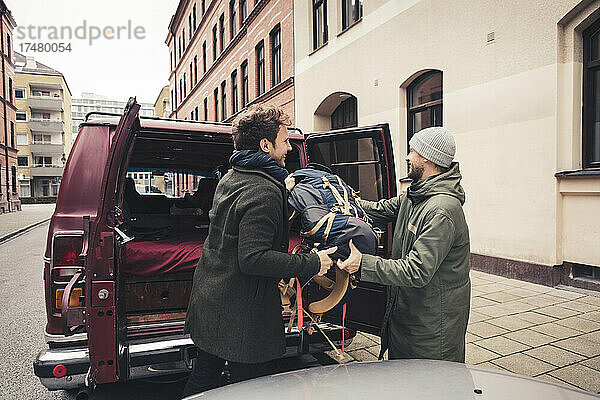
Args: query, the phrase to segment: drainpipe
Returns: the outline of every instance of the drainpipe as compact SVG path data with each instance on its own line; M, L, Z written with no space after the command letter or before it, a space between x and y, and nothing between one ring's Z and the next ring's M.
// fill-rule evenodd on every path
M6 197L8 204L8 212L12 211L11 195L10 191L9 166L9 158L8 149L9 141L7 127L7 121L6 102L8 101L6 97L5 66L4 47L4 37L3 22L6 11L2 10L0 13L0 42L2 58L2 94L4 101L3 113L4 119L5 152L5 156L6 182Z
M178 98L177 85L177 61L175 61L174 66L174 101L173 108L175 112L175 119L177 119ZM174 50L173 55L174 55L174 59L177 60L177 42L174 30L172 24L169 28L173 38L174 46L173 45Z

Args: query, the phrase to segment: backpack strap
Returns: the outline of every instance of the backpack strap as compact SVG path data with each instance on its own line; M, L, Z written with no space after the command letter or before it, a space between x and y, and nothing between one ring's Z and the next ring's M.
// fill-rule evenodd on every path
M329 233L330 233L336 215L337 214L333 212L329 212L318 221L313 228L309 231L301 231L301 236L305 237L314 235L326 224L325 230L323 236L324 243L327 243Z

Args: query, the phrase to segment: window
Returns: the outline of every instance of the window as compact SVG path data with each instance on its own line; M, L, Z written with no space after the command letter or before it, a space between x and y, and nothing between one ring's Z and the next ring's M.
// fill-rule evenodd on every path
M342 0L342 30L344 30L352 25L358 21L362 16L362 0Z
M242 107L244 107L248 104L249 100L248 95L249 95L248 88L248 65L247 61L244 61L241 65L241 72L242 82L241 95Z
M317 139L312 142L308 150L311 155L311 161L328 166L347 183L355 189L360 191L361 198L373 201L385 196L382 166L382 161L379 156L376 135L369 137L358 137L350 133L333 141L326 139L321 140Z
M181 103L183 96L183 81L180 77L179 87L180 85L179 90L179 99L180 103Z
M19 180L19 197L23 198L26 197L31 197L30 180L26 179L27 180Z
M17 111L16 114L16 121L27 121L27 112L25 111Z
M174 96L174 92L171 88L170 94L171 92L171 100L174 108L178 107L177 106L177 104Z
M413 82L407 89L408 119L408 125L407 140L409 141L415 133L425 128L435 126L442 126L442 98L443 94L442 87L442 71L432 71L422 75Z
M11 59L12 61L11 44L11 37L8 33L7 36L7 54L10 60Z
M328 40L327 12L327 4L326 0L313 0L313 50L317 49L324 45Z
M190 120L194 120L194 112L193 109L190 113Z
M185 28L183 28L182 31L182 40L183 50L184 52L186 47L185 38Z
M190 42L191 42L194 30L192 30L192 16L193 15L189 14L188 19L188 26L190 34Z
M32 96L39 96L48 97L50 96L50 92L49 91L39 90L32 90Z
M231 95L232 97L232 114L234 114L238 112L238 89L237 74L237 70L234 70L231 75L231 79L232 91Z
M230 37L231 41L235 36L236 32L236 15L235 0L231 0L229 5L230 13Z
M226 92L226 81L221 82L221 120L225 120L227 117L227 113Z
M28 167L29 165L29 158L26 156L19 156L18 158L17 156L18 162L18 166L21 167Z
M218 89L217 87L214 91L213 96L214 94L214 121L218 121L218 114L219 104Z
M170 69L173 70L173 52L170 52Z
M197 16L196 7L196 3L194 3L193 8L193 26L194 32L196 31L197 27Z
M220 42L219 53L223 52L225 36L224 15L222 13L219 19L219 38Z
M14 121L10 121L11 142L11 145L14 149L16 146L16 142Z
M265 91L265 65L264 44L262 40L256 47L255 52L256 50L256 88L257 96L262 95Z
M584 58L583 97L584 101L583 106L583 129L582 148L583 168L595 168L600 167L600 53L600 19L594 24L583 33L584 49Z
M179 41L178 56L179 60L181 57L182 46L181 39L181 35L178 40Z
M194 81L194 85L196 84L198 80L197 79L197 56L198 55L194 56L194 64L193 71Z
M183 76L183 93L184 99L187 95L187 88L186 73L184 73Z
M273 30L270 35L271 47L271 83L273 87L281 82L281 34L280 27L278 24Z
M216 24L213 28L212 32L213 52L213 62L216 60L217 56L217 28Z
M196 106L194 112L195 115L193 116L196 118L194 118L197 122L199 119L199 117L198 106Z
M246 19L247 17L247 0L240 0L240 24L241 26Z
M207 73L206 72L207 67L206 56L206 42L203 42L202 49L202 54L203 70L203 74Z
M9 99L11 103L14 103L13 84L13 82L11 78L9 78Z
M51 135L45 134L34 134L33 137L33 143L36 144L51 144Z
M193 64L191 61L189 66L190 78L190 93L194 85L194 79L193 68Z
M205 98L203 104L204 102L204 120L207 121L208 121L208 103L207 98Z
M205 4L205 0L202 0L201 3L202 15L204 15L206 10Z
M12 166L11 169L11 176L12 192L13 194L17 194L18 191L17 186L17 168L14 166Z
M34 160L35 162L35 166L38 167L48 167L52 166L52 157L48 156L35 156Z
M26 97L26 89L22 88L15 88L15 98L20 99L25 99Z
M357 119L357 101L356 97L350 95L346 95L346 97L349 96L346 100L342 101L338 107L334 111L331 116L331 129L340 129L345 128L354 127L358 126Z
M17 136L17 145L27 145L29 144L28 135L27 133L18 133Z

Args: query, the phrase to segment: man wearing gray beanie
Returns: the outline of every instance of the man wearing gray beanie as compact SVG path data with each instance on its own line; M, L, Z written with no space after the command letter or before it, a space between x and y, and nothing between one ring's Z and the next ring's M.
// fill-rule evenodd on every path
M340 268L352 273L360 270L360 280L391 286L383 322L380 359L386 350L390 359L409 358L425 358L465 362L465 336L469 317L471 285L469 275L469 233L462 207L465 199L458 162L453 162L456 146L452 134L444 127L430 127L417 132L409 141L410 152L406 159L409 163L408 177L414 180L407 191L394 198L374 202L361 200L361 205L377 225L384 226L388 223L395 222L391 259L360 253L350 241L351 254L347 260L337 262Z

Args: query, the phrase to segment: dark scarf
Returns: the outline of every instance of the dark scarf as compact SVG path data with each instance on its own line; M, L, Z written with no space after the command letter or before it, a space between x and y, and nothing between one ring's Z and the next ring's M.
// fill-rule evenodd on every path
M279 166L274 159L261 152L250 150L234 150L234 151L229 161L230 165L248 168L259 168L263 170L278 181L284 183L285 178L289 175L289 172L285 169Z

